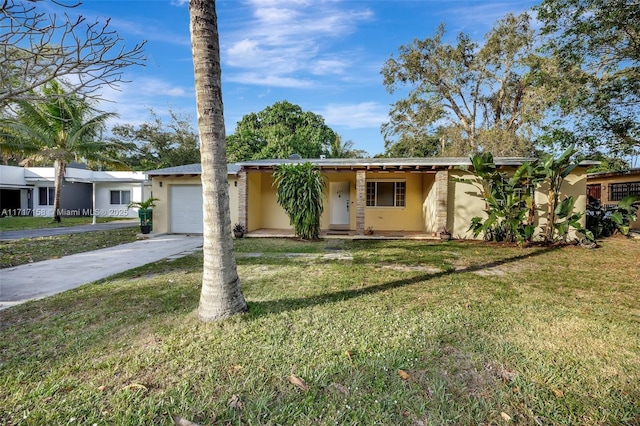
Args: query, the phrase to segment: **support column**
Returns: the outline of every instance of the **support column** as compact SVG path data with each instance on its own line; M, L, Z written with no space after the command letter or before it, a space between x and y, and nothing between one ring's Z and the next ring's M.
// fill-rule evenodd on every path
M366 171L362 170L357 170L356 173L356 231L358 235L364 235L365 225L365 218L366 196Z
M248 233L248 219L247 215L248 199L247 176L246 171L240 171L238 179L238 222L243 225Z
M438 171L435 178L436 200L436 218L435 222L436 226L436 231L438 232L443 228L447 228L448 223L448 184L449 180L448 171Z

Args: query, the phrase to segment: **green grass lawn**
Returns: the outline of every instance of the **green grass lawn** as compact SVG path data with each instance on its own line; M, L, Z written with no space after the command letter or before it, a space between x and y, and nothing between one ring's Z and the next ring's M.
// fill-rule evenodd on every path
M427 425L454 424L591 425L640 424L640 241L612 238L593 250L574 248L518 248L470 242L358 241L341 244L354 259L335 261L319 256L335 242L316 243L310 251L318 256L286 257L285 252L302 252L301 243L287 240L236 240L239 252L268 252L264 257L238 257L238 269L250 312L219 323L201 323L196 316L201 276L201 254L145 266L94 284L0 312L0 425L99 424L173 424L173 414L203 425L331 425Z
M136 241L139 227L128 227L101 231L95 231L65 235L44 237L28 238L6 241L0 241L0 268L6 268L34 262L57 258L68 255L110 247L121 244Z
M92 224L93 219L92 217L66 217L62 218L61 222L56 222L50 217L39 217L17 216L8 216L0 218L0 231L6 231L32 229L63 227ZM118 220L131 219L129 218L96 218L97 223L104 223Z

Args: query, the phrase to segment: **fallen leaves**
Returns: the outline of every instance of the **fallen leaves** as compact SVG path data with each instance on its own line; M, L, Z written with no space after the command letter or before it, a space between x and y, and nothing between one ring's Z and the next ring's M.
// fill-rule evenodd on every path
M309 389L309 387L304 380L298 377L293 374L291 374L288 379L290 383L302 390L305 391Z
M238 394L233 394L231 398L229 399L228 404L231 407L237 410L242 410L243 408L243 404Z
M398 374L402 380L407 380L411 377L409 373L404 370L400 369L398 369Z

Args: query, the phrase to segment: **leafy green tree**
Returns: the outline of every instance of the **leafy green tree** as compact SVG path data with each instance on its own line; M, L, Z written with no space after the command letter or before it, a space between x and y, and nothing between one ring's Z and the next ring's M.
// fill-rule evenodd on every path
M0 121L0 137L3 151L14 152L21 152L25 157L46 165L53 164L55 171L54 220L60 223L60 195L66 167L69 162L87 160L110 166L123 166L121 161L108 155L113 150L113 144L97 139L108 119L116 115L112 113L96 113L86 101L78 96L66 93L63 87L54 80L42 86L43 98L48 101L35 103L24 101L17 101L17 116Z
M311 112L304 112L300 106L292 104L286 101L280 101L259 112L246 115L238 122L234 134L227 137L227 158L229 162L233 162L271 158L282 159L297 154L304 158L317 158L323 154L327 154L338 135L326 125L322 117Z
M389 58L382 70L385 87L392 93L400 86L411 86L408 97L397 102L390 113L391 121L383 127L387 147L393 144L395 138L406 143L414 141L423 146L424 138L438 129L444 149L439 154L452 155L467 155L485 150L498 155L527 155L531 153L533 135L556 96L541 83L540 75L554 65L536 54L534 34L527 13L518 16L508 15L497 23L487 35L483 45L474 42L468 34L459 34L455 45L444 42L445 29L441 24L434 36L400 47L398 58Z
M544 0L536 9L538 13L538 18L543 24L542 32L546 37L546 51L560 63L558 78L572 83L576 90L566 93L563 100L563 110L565 114L556 124L576 134L576 142L587 151L598 149L618 157L640 155L640 45L640 9L637 0Z
M121 146L126 147L123 155L130 166L137 170L149 170L195 163L200 163L200 152L198 140L198 135L192 126L190 117L186 115L181 115L170 109L170 122L166 123L152 110L150 110L151 119L137 126L129 125L117 125L112 128L113 139Z
M318 168L308 162L297 164L283 164L276 167L273 174L276 190L277 200L287 213L294 228L296 235L303 239L313 240L319 238L320 226L320 220L323 210L323 193L325 182Z

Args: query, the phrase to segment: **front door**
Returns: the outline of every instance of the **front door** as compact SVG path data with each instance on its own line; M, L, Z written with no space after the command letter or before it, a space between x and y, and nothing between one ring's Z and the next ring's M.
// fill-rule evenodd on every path
M350 182L330 182L330 228L335 229L349 229L350 221L349 209L350 207Z

